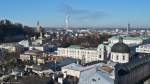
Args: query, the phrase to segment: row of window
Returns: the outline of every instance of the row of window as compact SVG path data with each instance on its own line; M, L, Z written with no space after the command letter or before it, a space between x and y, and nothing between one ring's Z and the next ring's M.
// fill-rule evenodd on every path
M119 60L119 56L117 54L116 56L116 60ZM125 56L122 56L122 60L125 60ZM112 54L112 58L113 60L113 56Z
M88 52L90 51L86 52L82 51L81 52L77 51L68 51L68 54L69 53L78 54L79 56L79 53L87 54L85 53L90 54L97 54L97 52ZM63 51L59 51L63 54L67 53L64 49Z

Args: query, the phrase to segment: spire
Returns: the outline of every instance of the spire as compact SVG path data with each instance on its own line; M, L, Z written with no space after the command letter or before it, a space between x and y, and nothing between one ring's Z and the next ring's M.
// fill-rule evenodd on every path
M44 37L43 36L43 30L41 26L40 25L39 21L37 21L37 32L40 33L40 38Z

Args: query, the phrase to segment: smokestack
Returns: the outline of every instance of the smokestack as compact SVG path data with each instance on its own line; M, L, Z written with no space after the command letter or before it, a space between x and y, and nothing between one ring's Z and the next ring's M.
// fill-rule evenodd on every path
M65 29L68 29L69 27L69 15L66 15L65 20Z
M129 34L130 24L128 22L127 33L128 34Z

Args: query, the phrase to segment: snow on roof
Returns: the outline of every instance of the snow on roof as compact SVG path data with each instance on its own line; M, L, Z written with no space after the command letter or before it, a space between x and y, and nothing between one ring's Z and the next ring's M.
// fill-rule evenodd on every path
M114 84L114 79L111 78L112 75L111 74L100 71L97 71L96 68L92 68L92 69L82 72L81 72L79 80L79 84Z
M85 67L74 63L73 63L71 64L70 64L66 66L65 66L61 68L69 69L73 70L82 71L88 70L95 67L95 69L97 65L100 65L98 64L97 64Z
M139 46L141 48L150 48L150 44L147 44Z
M98 68L99 67L104 65L101 63L95 64L90 66L86 66L86 67L73 63L71 64L70 64L66 66L62 67L62 68L74 70L80 71L79 83L77 84L114 84L114 79L115 79L113 74L110 72L112 72L112 68L110 67L105 67L107 66L103 67L103 70L101 69L99 71ZM107 70L105 71L107 72L103 71L104 70ZM108 73L107 71L108 69Z

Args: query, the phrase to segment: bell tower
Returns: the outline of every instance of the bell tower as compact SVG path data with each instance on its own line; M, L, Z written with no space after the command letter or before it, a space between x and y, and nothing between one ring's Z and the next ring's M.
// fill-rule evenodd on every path
M43 30L41 26L40 25L39 21L37 21L37 28L36 28L38 33L40 33L40 38L44 37L43 36Z

